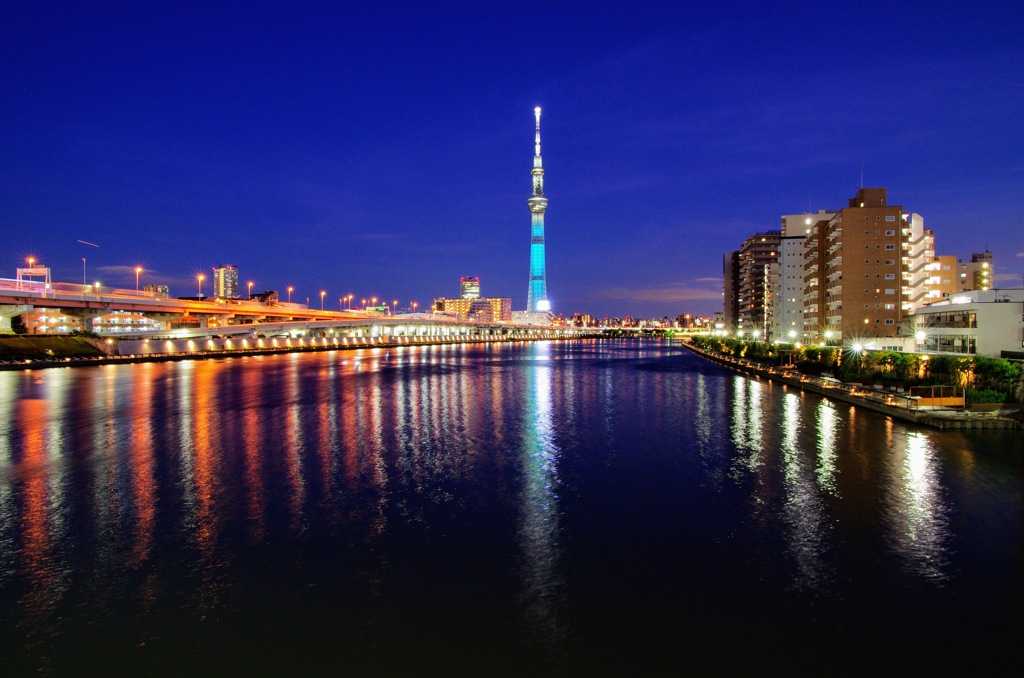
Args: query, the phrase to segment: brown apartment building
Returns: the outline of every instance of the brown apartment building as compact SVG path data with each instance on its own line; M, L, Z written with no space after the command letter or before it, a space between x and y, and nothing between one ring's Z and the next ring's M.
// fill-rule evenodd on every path
M888 205L886 188L861 188L846 208L841 209L830 219L813 225L804 242L804 341L896 337L901 333L901 320L925 302L934 238L919 216L905 214L902 207Z

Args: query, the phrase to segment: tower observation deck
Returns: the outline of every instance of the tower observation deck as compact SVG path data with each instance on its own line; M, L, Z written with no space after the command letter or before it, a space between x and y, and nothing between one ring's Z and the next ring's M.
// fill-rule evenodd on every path
M541 152L540 125L541 107L536 107L534 111L536 121L535 144L535 153L532 171L533 191L528 203L531 217L530 274L527 308L527 313L548 312L551 307L547 297L544 228L544 215L549 201L544 196L542 157Z

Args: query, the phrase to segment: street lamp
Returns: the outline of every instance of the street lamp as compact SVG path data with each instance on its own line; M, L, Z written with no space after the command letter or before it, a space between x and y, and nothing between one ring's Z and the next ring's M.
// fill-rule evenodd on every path
M350 293L347 297L348 307L349 310L351 310L351 304L354 297L354 295Z
M291 295L293 291L294 287L290 286L287 288L288 298L288 302L291 303Z
M418 306L418 302L414 301L410 303L412 304L411 305L413 313L415 313Z
M34 257L30 256L27 259L28 266L29 268L33 268L36 260Z
M392 308L393 310L392 315L394 315L396 311L397 313L397 308L398 300L393 300L392 304Z
M320 294L321 298L321 309L323 312L324 308L324 298L326 293L327 292L322 290Z
M143 270L141 266L136 266L135 268L136 282L136 291L138 295L139 289L139 278L142 271Z
M247 283L248 289L248 299L251 300L251 291L254 284L252 280Z
M198 297L200 301L203 295L202 294L202 284L205 279L205 275L201 274L197 274L198 290Z

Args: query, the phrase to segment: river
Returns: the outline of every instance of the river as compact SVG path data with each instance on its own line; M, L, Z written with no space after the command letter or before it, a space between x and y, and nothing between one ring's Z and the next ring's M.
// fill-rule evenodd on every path
M0 670L7 675L343 674L348 675L647 675L669 671L735 675L772 670L801 674L987 667L1016 654L1024 586L1024 436L1014 431L939 432L730 371L663 339L515 343L358 350L0 373Z

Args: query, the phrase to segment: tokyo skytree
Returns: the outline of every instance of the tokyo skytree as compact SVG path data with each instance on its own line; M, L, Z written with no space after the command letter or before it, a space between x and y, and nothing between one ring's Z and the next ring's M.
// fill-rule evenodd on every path
M533 179L533 192L528 202L531 218L530 274L528 298L526 311L530 313L550 311L551 306L547 297L544 229L544 215L549 201L544 197L543 182L544 171L542 165L540 133L540 125L541 107L536 107L534 111L536 120L535 153L531 174Z

